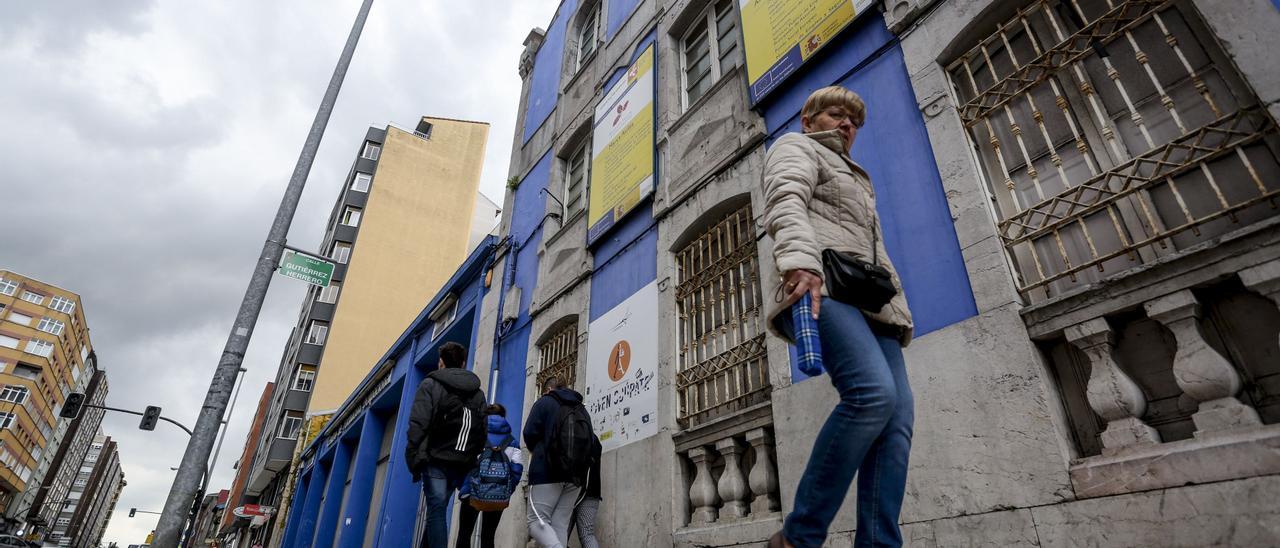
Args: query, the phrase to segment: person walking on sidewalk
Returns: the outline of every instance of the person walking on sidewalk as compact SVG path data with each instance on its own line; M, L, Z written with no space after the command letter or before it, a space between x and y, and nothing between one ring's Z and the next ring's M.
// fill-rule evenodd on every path
M499 404L490 404L486 409L487 443L479 458L479 466L470 473L459 492L459 528L455 548L470 548L476 522L480 521L480 548L494 548L496 531L511 494L515 492L523 472L523 456L517 440L512 436L512 429L506 418L506 408Z
M447 511L450 495L459 488L468 472L473 469L485 442L485 427L483 415L485 397L480 388L480 380L475 374L465 369L467 350L460 344L449 342L440 347L438 367L419 384L410 412L406 449L406 462L416 482L422 480L426 503L426 527L421 546L425 548L446 548L448 534Z
M593 455L583 490L576 505L572 522L576 528L582 548L599 548L599 543L596 537L596 519L602 499L601 488L600 468L602 447L597 438L593 450Z
M543 394L531 408L523 433L525 445L532 454L529 469L528 512L527 517L530 535L541 548L561 548L567 545L570 523L574 508L586 479L594 449L598 444L580 394L566 387L560 378L552 377L542 383Z
M770 540L770 547L821 547L829 528L857 474L857 503L856 546L898 546L902 544L898 521L904 494L913 425L913 403L902 352L912 336L913 324L900 283L885 249L870 178L847 154L866 118L866 106L855 93L838 85L814 91L801 110L802 133L786 134L776 141L766 155L763 179L765 204L764 224L775 243L773 252L779 274L769 326L789 341L797 335L789 307L806 295L810 295L823 362L840 400L815 439L813 450L796 491L793 509L784 521L783 529Z

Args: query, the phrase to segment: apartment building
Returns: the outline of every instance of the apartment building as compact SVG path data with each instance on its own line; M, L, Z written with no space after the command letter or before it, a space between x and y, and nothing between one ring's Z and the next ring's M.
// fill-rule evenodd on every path
M22 528L36 498L43 493L46 475L51 472L59 447L72 421L58 419L57 414L66 395L74 391L83 392L97 368L80 297L72 292L8 270L0 270L0 385L0 473L0 505L11 527Z
M69 501L79 477L83 474L82 469L92 445L96 444L96 438L101 436L100 428L106 410L85 406L76 418L62 421L69 424L50 465L50 472L45 477L31 504L31 508L27 515L27 520L32 523L51 524L63 513L65 504ZM91 355L86 366L94 368L91 379L85 390L85 404L99 406L105 404L109 388L105 372L97 369L95 356ZM48 528L47 532L51 534L58 528Z
M267 412L275 385L269 382L262 391L241 455L235 464L236 473L227 497L228 504L238 505L257 503L255 496L250 500L244 496L250 468L257 450ZM237 518L232 510L223 513L216 529L219 540L225 547L244 548L250 535L245 529L261 527L266 520L255 522L249 518Z
M44 540L45 546L81 548L94 548L98 545L119 495L125 484L116 442L98 431L79 466L70 489L63 500L57 504L59 511Z
M242 497L279 512L287 510L295 455L368 373L371 364L391 345L400 329L418 314L422 302L429 300L466 256L475 230L489 231L493 225L493 213L477 213L478 186L488 132L486 123L423 116L412 130L393 125L368 130L335 203L319 251L338 264L330 287L311 287L301 308L298 323L286 345L271 400L252 462L247 463L249 478ZM265 526L254 530L254 542L265 542L280 529L273 516Z

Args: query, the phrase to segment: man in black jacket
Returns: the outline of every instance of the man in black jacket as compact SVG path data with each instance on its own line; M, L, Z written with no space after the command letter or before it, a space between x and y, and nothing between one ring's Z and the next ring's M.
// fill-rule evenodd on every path
M485 441L484 414L485 397L480 388L480 380L475 374L465 369L467 350L457 343L449 342L441 346L437 371L430 372L418 387L410 413L405 458L415 481L423 480L423 489L426 496L427 518L422 547L445 548L448 536L447 505L451 494L460 487L466 475L474 466Z
M560 548L567 545L571 517L587 473L587 465L577 470L565 469L555 463L565 460L552 452L553 438L561 435L558 430L565 427L565 413L579 413L589 421L589 417L583 407L581 394L566 387L558 377L550 377L542 384L543 394L531 408L523 432L526 446L532 455L528 470L528 520L530 536L543 548Z

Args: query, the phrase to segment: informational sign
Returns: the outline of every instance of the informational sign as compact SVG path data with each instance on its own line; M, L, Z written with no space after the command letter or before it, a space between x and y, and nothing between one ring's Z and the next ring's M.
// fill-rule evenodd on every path
M656 434L659 429L657 417L658 399L658 384L656 376L658 359L657 337L658 333L658 290L656 281L646 286L590 324L587 348L585 402L604 451L609 451Z
M277 272L283 276L298 279L317 286L324 287L328 286L335 268L335 263L290 249L285 249Z
M233 511L234 516L248 518L259 516L266 516L271 514L275 511L274 507L258 505L256 504L246 504L246 505L234 508Z
M654 184L654 47L651 43L639 56L624 75L607 93L597 107L594 116L593 147L590 174L587 242L592 243L611 228L627 213L653 192Z
M856 15L871 7L872 0L738 0L740 8L750 101L753 105L775 88L853 21Z

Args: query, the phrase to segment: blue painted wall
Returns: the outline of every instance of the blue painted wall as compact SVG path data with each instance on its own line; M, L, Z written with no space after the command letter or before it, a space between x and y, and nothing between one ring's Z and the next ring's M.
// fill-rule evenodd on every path
M608 0L607 23L605 36L606 40L611 39L635 10L639 4L639 0Z
M530 82L526 106L522 143L527 142L549 117L553 111L557 100L564 49L564 41L567 22L576 9L576 0L563 0L547 31L544 42L535 56L535 62Z
M509 234L512 250L502 277L502 295L506 294L506 287L515 286L521 289L518 320L500 329L494 351L492 368L497 376L496 389L492 399L508 409L508 421L517 432L522 428L525 376L530 334L529 308L537 281L539 257L537 253L543 232L542 224L546 211L546 190L554 156L548 151L524 178L514 193Z
M593 257L593 272L591 286L589 318L593 321L625 300L638 290L656 279L657 269L657 225L652 216L652 202L646 202L632 212L597 242Z

